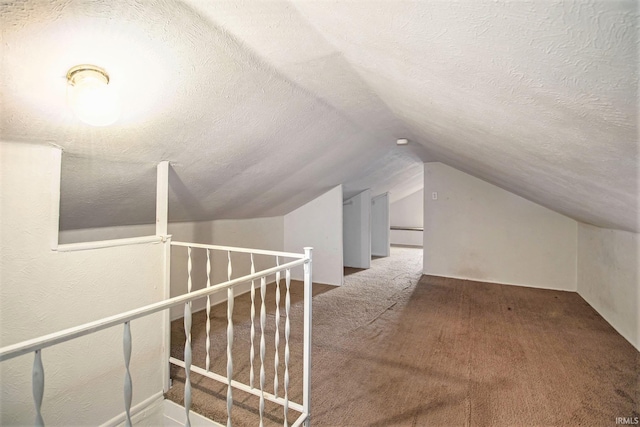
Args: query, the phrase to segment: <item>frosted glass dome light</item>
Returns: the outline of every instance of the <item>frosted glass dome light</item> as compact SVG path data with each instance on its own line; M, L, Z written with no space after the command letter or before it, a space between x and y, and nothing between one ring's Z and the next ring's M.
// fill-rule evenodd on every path
M86 123L95 126L107 126L113 123L118 119L120 112L119 103L113 88L109 86L109 77L105 70L99 67L91 65L80 65L70 69L67 74L67 78L69 85L68 96L68 100L77 118Z

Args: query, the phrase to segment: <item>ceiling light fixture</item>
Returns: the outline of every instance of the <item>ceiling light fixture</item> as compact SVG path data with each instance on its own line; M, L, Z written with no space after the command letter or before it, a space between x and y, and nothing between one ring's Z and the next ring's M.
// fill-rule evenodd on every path
M109 76L104 69L93 65L79 65L70 69L67 74L68 88L68 100L77 118L86 123L95 126L106 126L112 124L118 119L120 111L118 99L111 86L109 87Z
M409 143L408 139L397 139L396 143L398 144L396 145L407 145Z

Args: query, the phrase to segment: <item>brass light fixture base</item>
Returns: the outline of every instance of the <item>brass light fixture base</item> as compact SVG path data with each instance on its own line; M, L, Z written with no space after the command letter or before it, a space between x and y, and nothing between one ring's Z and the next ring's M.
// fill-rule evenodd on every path
M72 67L67 73L67 80L71 85L75 85L77 78L81 75L86 75L91 74L94 76L100 76L99 78L104 79L106 84L110 83L109 82L109 76L105 70L97 66L92 65L88 64L84 64Z

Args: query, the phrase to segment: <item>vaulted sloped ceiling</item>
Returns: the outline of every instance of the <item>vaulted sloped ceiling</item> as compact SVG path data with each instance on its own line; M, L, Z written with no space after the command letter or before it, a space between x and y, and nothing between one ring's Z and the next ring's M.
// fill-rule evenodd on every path
M170 220L174 221L283 215L337 184L343 184L347 196L367 188L404 196L419 187L423 161L441 161L575 219L601 226L638 231L638 13L635 1L465 1L277 1L255 2L219 1L55 1L20 1L1 5L2 47L2 140L54 143L64 148L61 227L74 228L153 222L154 216L155 162L172 161ZM108 128L93 128L78 122L65 104L66 70L80 63L94 63L107 69L123 103L121 119ZM396 148L395 138L410 138L412 145Z

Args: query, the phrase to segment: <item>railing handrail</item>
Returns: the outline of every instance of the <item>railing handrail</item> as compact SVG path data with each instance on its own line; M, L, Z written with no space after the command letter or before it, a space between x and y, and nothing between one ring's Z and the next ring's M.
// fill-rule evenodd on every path
M135 309L53 333L0 348L0 362L64 342L133 320L174 306L201 298L229 288L238 284L261 278L280 271L290 269L297 266L309 263L310 259L304 255L296 254L291 254L300 259L238 278L207 288L154 303ZM246 252L257 253L269 251L261 251L242 249ZM207 247L207 245L186 244L192 247ZM291 256L284 253L278 253L282 256ZM181 246L185 244L177 242Z
M238 247L234 247L215 245L191 243L175 241L171 241L171 245L175 246L179 246L197 248L218 250L236 252L264 255L279 256L297 259L304 259L306 255L302 254L279 251L275 251L256 249L251 249Z

